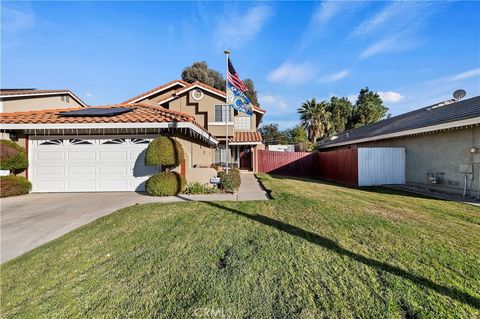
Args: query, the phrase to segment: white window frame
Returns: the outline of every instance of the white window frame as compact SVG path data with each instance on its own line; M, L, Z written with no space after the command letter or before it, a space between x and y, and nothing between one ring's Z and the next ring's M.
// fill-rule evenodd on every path
M227 105L218 104L214 105L214 118L215 122L213 123L221 123L225 124L226 121L228 121L228 123L232 123L232 113L229 106ZM222 107L221 118L220 122L217 117L217 107Z

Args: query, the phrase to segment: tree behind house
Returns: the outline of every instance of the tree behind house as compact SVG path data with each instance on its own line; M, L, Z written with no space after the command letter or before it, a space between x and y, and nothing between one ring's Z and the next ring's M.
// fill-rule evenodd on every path
M199 62L194 62L191 66L185 67L182 72L181 76L183 80L189 83L193 83L197 81L206 84L215 88L222 91L225 91L225 80L221 73L208 67L207 62L203 61L197 61ZM253 80L246 78L244 82L248 90L245 94L250 100L253 105L258 106L260 105L258 101L257 92L255 88Z
M225 80L220 72L209 68L207 62L203 61L195 62L190 66L186 67L182 72L182 79L189 83L193 83L197 81L213 87L219 90L225 91Z
M315 98L310 100L303 103L301 107L297 110L300 115L300 121L302 125L306 128L308 137L311 143L315 143L319 138L323 138L327 133L331 126L330 119L330 113L328 110L328 102L324 101L318 103Z
M284 133L279 130L278 125L277 123L273 123L269 124L265 124L260 127L258 129L261 134L265 144L267 145L274 144L286 144L288 141Z
M328 104L327 110L330 114L330 123L331 121L330 129L326 135L332 135L336 133L342 132L346 129L348 124L352 117L353 111L353 106L351 102L347 98L343 97L339 98L340 97L333 96Z
M368 87L365 88L361 89L353 110L352 116L348 124L347 123L347 128L354 128L363 126L372 123L376 122L383 118L387 114L388 108L383 105L383 102L379 95L375 92L370 91Z

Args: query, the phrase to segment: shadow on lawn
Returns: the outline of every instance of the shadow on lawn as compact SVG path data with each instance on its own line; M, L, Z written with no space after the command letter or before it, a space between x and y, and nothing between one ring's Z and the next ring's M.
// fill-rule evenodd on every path
M229 211L233 213L247 218L268 226L270 226L284 232L304 239L317 245L353 259L364 264L406 279L412 282L433 290L438 293L469 305L480 310L480 299L470 295L455 288L447 287L438 284L426 278L414 274L399 268L377 260L366 257L346 249L342 247L335 242L329 239L286 223L261 215L252 215L233 208L227 207L214 202L205 202L214 207Z

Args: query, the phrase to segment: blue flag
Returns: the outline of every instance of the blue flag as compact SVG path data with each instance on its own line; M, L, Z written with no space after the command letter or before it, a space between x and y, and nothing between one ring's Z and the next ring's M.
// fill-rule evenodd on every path
M236 110L240 112L246 113L248 115L253 115L253 106L250 101L247 97L244 92L239 89L228 81L227 90L227 104L232 107Z

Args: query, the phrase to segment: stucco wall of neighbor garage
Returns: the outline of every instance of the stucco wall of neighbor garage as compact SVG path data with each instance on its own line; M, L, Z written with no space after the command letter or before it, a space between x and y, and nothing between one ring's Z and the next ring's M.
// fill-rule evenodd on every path
M358 144L358 147L405 147L406 151L406 180L407 184L411 184L426 185L426 173L444 173L441 177L441 183L437 185L429 185L430 188L453 193L463 193L464 186L465 174L460 172L460 166L465 164L469 166L472 173L468 175L467 191L470 195L477 196L480 171L480 153L473 154L469 151L473 147L480 148L480 126L439 132L431 134L384 140L373 142ZM458 186L453 185L449 185L448 181L454 182L458 182Z
M13 112L20 112L42 110L46 109L69 108L75 108L83 106L70 96L69 97L69 102L63 101L61 99L61 95L54 95L50 96L40 96L24 97L26 96L18 97L2 98L3 110L4 113Z

